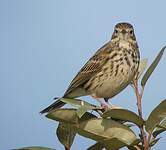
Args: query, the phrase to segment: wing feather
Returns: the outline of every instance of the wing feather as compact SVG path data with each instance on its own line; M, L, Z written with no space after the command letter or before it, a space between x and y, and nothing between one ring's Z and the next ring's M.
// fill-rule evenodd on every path
M74 89L79 87L83 85L86 82L93 76L101 70L103 65L107 62L109 56L107 54L111 51L112 47L110 42L109 42L102 47L95 53L93 57L91 57L88 61L82 68L75 77L70 84L67 90L64 95L64 97L74 90Z

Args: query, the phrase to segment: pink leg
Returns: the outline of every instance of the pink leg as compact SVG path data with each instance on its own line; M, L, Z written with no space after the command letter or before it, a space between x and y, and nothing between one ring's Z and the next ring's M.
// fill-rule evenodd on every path
M101 105L102 108L106 110L110 108L109 104L105 102L102 102Z
M109 104L102 100L104 99L97 97L93 95L92 94L92 98L96 99L100 104L102 109L108 109L110 107Z
M97 97L94 95L92 95L93 98L97 100L100 104L102 109L108 110L109 109L122 109L122 107L113 105L108 103L102 100L104 99Z

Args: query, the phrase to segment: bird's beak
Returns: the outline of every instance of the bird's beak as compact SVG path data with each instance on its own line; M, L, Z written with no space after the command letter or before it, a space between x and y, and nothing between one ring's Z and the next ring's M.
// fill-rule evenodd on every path
M126 34L126 30L123 29L121 32L122 34Z
M121 36L124 41L127 37L125 36L127 35L126 32L127 34L126 30L122 30L121 32Z

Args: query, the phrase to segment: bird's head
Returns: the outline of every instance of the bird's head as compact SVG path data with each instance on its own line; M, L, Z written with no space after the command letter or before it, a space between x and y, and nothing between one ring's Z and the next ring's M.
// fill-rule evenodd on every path
M132 25L128 23L119 23L115 25L114 31L112 36L112 40L119 41L133 42L136 41L135 35L134 33L134 29Z

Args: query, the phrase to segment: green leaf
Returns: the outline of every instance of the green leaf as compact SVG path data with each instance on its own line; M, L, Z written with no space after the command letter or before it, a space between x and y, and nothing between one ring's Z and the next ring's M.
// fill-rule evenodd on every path
M76 135L76 131L74 127L70 124L68 123L60 122L56 131L57 136L59 140L64 146L66 148L70 148L73 143L74 139Z
M55 150L55 149L43 147L37 146L32 146L30 147L25 147L17 149L12 149L15 150Z
M104 146L100 143L98 142L88 148L87 150L103 150Z
M116 138L113 138L109 140L104 140L103 143L104 147L109 150L116 150L126 146L126 144L125 143L121 141Z
M93 145L86 150L103 150L105 148L109 150L116 150L126 146L126 144L122 142L115 138L113 138L109 140L105 140L101 142L103 143L99 142L98 142Z
M90 108L88 109L95 109L96 107L96 106L85 101L78 99L62 98L60 100L66 103L76 107L85 106Z
M69 123L76 128L77 133L85 137L90 138L99 142L103 144L103 142L105 147L109 147L115 143L119 145L116 146L120 147L131 144L137 140L135 135L133 131L125 125L122 124L118 122L114 121L110 119L106 119L98 118L94 115L88 112L86 112L80 119L77 115L76 109L68 109L60 108L62 109L57 109L53 111L52 111L48 114L45 116L47 117L54 120L62 122Z
M128 146L127 148L130 150L144 150L144 147L141 145L135 145L133 146Z
M104 140L102 143L98 142L93 145L86 150L103 150L105 148L109 150L116 150L126 146L126 144L122 142L115 138L113 138L109 140Z
M107 149L110 150L117 150L123 147L128 147L128 145L125 143L121 141L116 138L110 138L112 139L102 141L103 146ZM135 142L133 142L130 146L133 146L139 143L140 140L136 139L138 140L135 140Z
M47 118L61 122L71 123L72 124L76 124L78 121L77 112L76 114L76 109L62 108L60 109L56 109L50 112L46 115Z
M90 119L96 118L98 117L93 114L88 112L87 112L80 118L79 119L79 123L85 121L89 120Z
M143 119L141 118L135 113L129 110L125 109L111 109L107 111L103 114L102 118L103 117L104 118L109 117L122 120L125 121L131 122L139 126L142 126L144 123Z
M150 147L154 146L156 143L157 145L157 143L160 139L161 137L157 138L153 138L150 143Z
M166 47L166 46L164 46L159 53L153 62L147 70L142 79L141 84L143 87L144 87L147 81L151 75L158 64L163 54Z
M133 131L131 129L124 125L118 122L114 121L110 119L94 118L91 119L83 121L80 121L78 127L77 125L77 130L78 134L79 134L85 137L90 138L96 141L102 142L102 143L106 140L110 140L115 138L116 139L121 142L126 143L124 144L128 145L132 144L135 140L137 140L135 135Z
M82 107L78 108L76 112L79 118L81 118L88 110L92 110L88 107L86 106L80 106Z
M136 78L139 79L142 74L145 70L147 66L148 60L147 58L145 59L140 60L139 69L138 70L138 74Z
M75 107L78 107L77 112L77 116L78 114L79 118L81 118L83 114L89 110L94 110L98 109L98 107L87 102L79 99L75 99L65 98L61 98L61 102L62 101Z
M165 100L161 102L150 114L146 122L145 127L146 131L150 133L152 133L152 132L161 122L161 121L165 119L166 115L166 100Z
M153 133L153 137L156 137L161 133L165 131L166 131L166 119L164 120L160 123L158 127L156 127L155 131Z
M75 125L73 124L77 125L79 121L84 121L88 119L95 118L96 116L88 112L87 112L80 118L78 118L77 111L77 109L69 108L71 109L67 108L59 108L61 109L57 109L50 112L45 116L48 118L56 121L68 123Z

